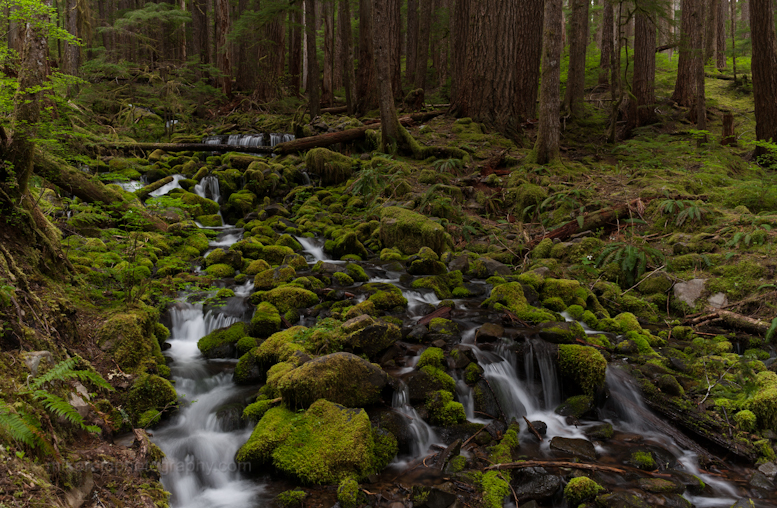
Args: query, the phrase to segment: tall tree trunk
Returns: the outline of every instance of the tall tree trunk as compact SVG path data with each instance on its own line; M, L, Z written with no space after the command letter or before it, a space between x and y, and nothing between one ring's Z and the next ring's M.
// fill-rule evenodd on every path
M543 52L538 131L532 158L537 164L546 164L559 158L560 144L560 65L562 46L562 33L564 28L562 22L562 0L546 0L544 16Z
M688 107L694 102L695 90L695 80L693 72L694 49L692 42L696 36L696 32L701 32L702 28L701 24L695 24L695 21L692 22L691 14L694 10L698 10L696 4L704 0L682 0L681 15L681 30L680 35L678 69L674 91L672 96L672 100L680 105Z
M348 115L354 115L355 109L356 97L354 63L352 41L351 14L350 7L350 0L339 0L339 21L338 28L341 33L341 39L344 45L343 50L344 59L343 66L343 74L342 78L344 85Z
M611 69L611 61L613 50L614 37L613 30L614 17L613 10L613 6L610 0L604 0L602 19L601 41L600 46L601 50L600 55L600 62L598 84L604 86L609 85L609 76Z
M743 31L742 38L746 39L751 37L750 24L750 6L751 0L738 0L741 6L740 17L740 25Z
M730 0L730 28L732 51L732 70L735 83L737 78L736 63L736 0Z
M655 78L655 57L656 35L655 15L648 14L638 3L635 21L634 64L632 92L633 96L629 102L630 106L627 129L644 125L652 122L655 118L654 108L655 100L654 82Z
M717 39L717 35L716 31L718 26L718 11L717 6L720 2L720 0L703 0L704 19L704 60L705 64L713 59L715 55L715 47Z
M375 77L375 69L373 51L372 29L373 25L372 6L373 0L360 0L359 27L360 32L359 53L359 64L357 76L357 112L362 115L376 106L378 102L377 85Z
M284 14L281 13L266 21L262 27L257 43L259 50L259 59L258 74L256 78L257 84L255 91L256 97L261 101L271 101L280 95L281 81L285 68L285 31Z
M419 24L418 0L407 0L407 22L406 45L406 81L411 84L415 82L415 75L417 55Z
M67 0L66 5L66 28L68 32L75 37L81 37L79 30L79 13L77 0ZM80 64L80 48L75 44L70 43L65 45L65 69L68 74L77 75Z
M518 13L519 21L517 58L515 99L518 117L523 121L536 118L540 68L542 53L542 42L544 11L544 0L524 0Z
M289 62L290 86L293 95L299 94L301 86L302 64L302 9L296 9L289 12L290 31L289 44Z
M379 102L381 121L381 150L388 153L393 145L395 149L401 141L400 126L394 104L394 97L391 80L392 31L391 22L393 6L392 0L374 0L372 9L373 29L373 41L375 64L380 91L379 96Z
M419 31L418 44L414 87L417 88L425 89L429 53L433 0L422 0L421 4L419 22Z
M334 6L331 0L318 0L322 3L324 31L324 53L323 76L321 102L325 104L330 104L334 101L333 86L333 70L334 48Z
M217 47L217 67L221 74L221 84L222 92L229 97L232 95L232 77L231 52L231 45L227 41L227 34L231 31L231 26L229 8L229 0L215 0L216 5Z
M726 67L726 35L725 31L726 9L727 0L717 0L715 5L718 11L718 14L716 18L717 23L716 34L716 66L720 71Z
M572 9L570 25L571 30L567 84L564 99L563 108L573 118L581 115L585 89L585 72L586 50L588 39L588 22L589 0L570 0Z
M320 80L318 64L315 32L316 30L315 0L305 0L305 15L306 43L308 58L307 91L309 100L309 107L312 119L319 115L320 111Z
M696 50L694 54L693 67L693 75L695 79L695 87L694 108L696 120L696 129L702 131L706 130L706 112L704 67L705 61L704 47L702 38L705 33L701 30L697 30L694 34L692 41L693 46ZM704 19L709 17L704 15L709 5L705 6L704 0L694 2L694 9L691 14L694 24L700 26ZM705 135L698 139L699 144L707 141L707 136Z
M390 0L389 5L389 15L391 54L390 66L392 87L395 99L400 100L404 97L401 76L402 31L401 4L401 0Z
M333 4L332 8L336 17L335 22L335 52L333 72L333 89L336 90L343 88L344 84L343 80L344 66L346 62L345 49L345 42L343 39L344 32L340 29L344 23L340 15L338 7L338 0L332 0ZM346 22L350 23L350 19Z
M205 64L209 63L209 51L208 53L209 42L207 0L195 0L191 2L192 16L192 30L194 51L198 54L200 63Z
M470 0L455 0L455 5L453 14L452 49L452 74L451 99L451 104L457 104L467 110L467 105L460 97L459 89L466 67L468 30L469 26Z
M750 30L752 42L752 63L751 63L756 123L756 139L777 141L777 86L777 42L775 38L774 15L774 8L771 0L749 0ZM767 151L762 147L756 147L756 154L760 155Z

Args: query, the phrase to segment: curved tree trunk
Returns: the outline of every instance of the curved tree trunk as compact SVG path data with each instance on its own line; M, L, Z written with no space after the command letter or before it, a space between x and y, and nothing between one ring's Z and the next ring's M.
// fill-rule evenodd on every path
M570 41L568 75L564 99L563 108L570 116L575 117L581 115L585 89L585 72L586 50L588 40L589 0L570 0L572 11L570 25L571 29Z
M408 83L414 83L416 66L419 24L418 0L407 0L407 22L406 45L406 79Z
M521 122L536 118L540 68L542 52L542 38L544 14L544 0L524 0L518 13L519 21L516 82L515 100L517 104L517 114Z
M749 11L750 32L752 41L752 75L756 122L756 140L770 140L777 141L777 86L777 44L775 35L773 7L771 0L750 0ZM757 147L755 154L760 155L766 151L763 147Z
M560 63L562 46L561 35L563 29L561 0L546 0L544 18L543 55L538 132L532 157L537 164L546 164L559 158L560 132Z

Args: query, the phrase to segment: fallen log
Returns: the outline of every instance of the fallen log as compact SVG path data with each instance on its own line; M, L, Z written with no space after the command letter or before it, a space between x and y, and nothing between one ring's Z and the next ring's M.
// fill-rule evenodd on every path
M337 107L332 107L321 109L320 112L322 114L326 113L333 114L337 114L346 113L347 111L347 106L335 106Z
M710 309L708 314L686 321L690 324L696 326L708 323L713 320L730 328L739 329L751 334L765 336L770 327L770 323L756 319L747 316L722 309Z
M655 47L655 51L656 53L664 51L671 49L673 49L679 46L679 45L678 41L673 43L667 44Z
M143 200L150 194L156 190L173 181L174 180L172 176L168 176L161 179L135 191L135 195L140 199Z
M705 77L722 80L731 81L735 81L735 78L731 76L723 75L719 74L705 73Z
M218 152L222 153L229 152L239 152L261 154L269 154L273 153L273 147L264 146L258 147L228 145L224 144L189 143L101 143L94 145L104 149L112 149L121 151L142 150L147 151L162 150L166 152L201 151Z
M308 150L314 148L330 146L339 143L343 143L352 142L364 138L367 130L375 130L380 129L380 122L338 132L324 134L297 139L276 145L273 152L280 155ZM419 113L399 118L400 124L406 126L416 122L424 122L437 116L444 114L444 111L436 111L427 113Z
M540 467L557 467L581 469L596 470L622 474L626 472L626 469L609 466L576 462L560 461L549 461L531 460L527 461L498 464L486 467L484 470L494 470L517 469ZM641 471L641 472L650 474L649 472Z

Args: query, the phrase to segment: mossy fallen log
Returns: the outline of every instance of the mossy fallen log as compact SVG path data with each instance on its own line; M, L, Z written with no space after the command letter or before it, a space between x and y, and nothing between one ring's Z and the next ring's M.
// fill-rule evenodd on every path
M112 149L125 152L135 150L151 151L160 150L167 152L199 151L218 152L222 153L231 152L238 152L264 154L269 154L273 153L273 147L263 146L256 147L221 144L191 143L101 143L94 145L104 149Z
M135 191L135 194L139 199L144 200L149 195L156 190L173 181L173 176L168 176L141 188Z

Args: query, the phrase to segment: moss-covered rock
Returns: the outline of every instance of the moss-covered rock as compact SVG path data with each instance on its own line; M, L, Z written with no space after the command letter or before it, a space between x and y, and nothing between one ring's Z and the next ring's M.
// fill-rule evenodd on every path
M368 358L373 358L379 353L385 350L401 339L402 335L400 328L397 325L380 320L374 320L366 316L363 317L373 322L349 333L345 340L346 342L355 353L367 355Z
M356 161L337 152L334 152L325 148L315 148L307 152L305 161L308 172L313 173L320 176L323 185L334 185L346 182L351 177Z
M141 373L149 369L153 371L159 366L165 366L165 361L161 351L160 343L155 334L159 315L155 309L148 307L141 307L124 312L113 314L97 332L97 338L98 344L102 350L111 352L113 358L122 370L129 373Z
M198 341L197 345L202 354L207 358L231 358L235 357L236 351L236 345L239 340L246 336L247 332L245 323L239 322L227 327L218 329L203 337Z
M294 250L289 247L281 245L266 245L257 253L257 259L263 259L271 265L279 265L282 263L286 256L294 254Z
M604 386L605 376L607 366L607 362L600 352L593 348L579 345L567 344L559 345L559 363L560 373L567 378L575 382L584 394L593 395L597 389Z
M546 278L539 296L543 301L549 298L560 298L567 307L571 305L579 305L585 309L587 305L586 301L588 293L585 289L581 287L579 281L575 280L558 279Z
M255 276L260 273L271 268L268 262L262 259L258 259L251 262L248 266L243 273L249 276Z
M444 369L444 353L442 349L435 347L429 347L423 351L417 364L417 368L422 368L426 366L430 366L439 369Z
M381 470L393 457L391 450L392 439L377 439L365 412L360 409L349 409L325 400L318 400L304 413L299 413L280 407L270 409L257 424L249 440L237 453L235 461L268 464L304 483L319 484L335 484L347 478L362 478ZM393 439L393 452L396 453L396 440Z
M326 241L325 244L325 251L330 254L335 258L339 259L349 255L356 255L362 258L366 258L369 254L367 250L359 240L355 232L350 231L340 236L335 239Z
M290 310L294 310L306 308L316 304L319 300L315 293L302 288L286 286L273 289L267 292L262 295L262 300L273 304L281 314L285 314Z
M269 302L261 302L255 310L248 328L248 333L253 337L263 338L268 337L279 331L281 326L281 317L277 308Z
M466 421L466 415L462 404L454 401L452 393L448 391L440 390L431 393L428 397L426 402L426 406L430 413L431 424L442 426L451 426Z
M276 268L265 270L257 274L254 278L254 286L256 290L270 290L281 286L291 281L296 277L296 273L295 269L289 266L281 266Z
M452 243L451 239L442 226L423 215L399 207L386 207L381 210L381 219L380 236L383 246L390 248L395 247L407 254L413 254L417 252L423 247L428 247L441 255Z
M568 505L572 507L576 507L582 503L593 500L599 493L606 489L590 478L584 476L571 479L564 489L564 497L567 501Z
M306 407L321 398L351 407L363 407L378 402L381 392L388 382L388 376L380 367L350 353L340 352L320 357L307 362L278 379L276 386L288 407Z
M136 379L126 396L125 402L126 412L135 427L144 419L144 423L149 424L156 419L156 415L173 408L177 405L177 394L172 384L167 380L153 374L143 374Z
M434 290L436 296L441 299L448 299L454 297L454 292L459 288L466 290L463 286L463 276L461 272L457 270L443 275L438 275L422 277L415 280L412 284L413 288L426 289L430 289Z

